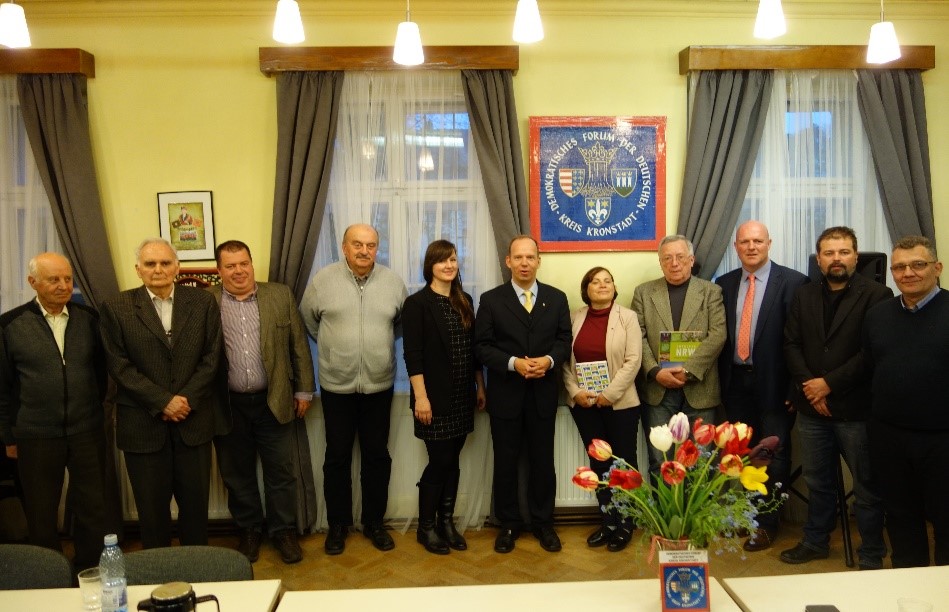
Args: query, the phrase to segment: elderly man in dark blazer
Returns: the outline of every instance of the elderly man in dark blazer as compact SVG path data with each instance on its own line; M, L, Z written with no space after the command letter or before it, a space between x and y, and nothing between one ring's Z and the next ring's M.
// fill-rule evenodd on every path
M145 549L171 545L170 501L174 498L178 506L178 536L182 545L206 545L212 438L215 432L217 412L216 380L222 349L221 316L213 297L207 291L173 284L180 265L174 248L164 239L146 239L137 250L136 270L144 285L106 301L101 310L101 324L109 371L117 386L117 446L124 451L126 466L135 499Z
M682 235L669 235L660 240L659 259L663 277L639 285L634 292L632 307L637 314L643 334L642 365L639 378L640 397L644 402L643 409L644 429L648 435L649 428L668 423L672 415L683 411L693 423L699 416L706 422L714 422L715 410L720 404L720 391L717 360L725 340L725 317L720 288L713 283L693 276L694 250L692 242ZM696 350L680 365L662 361L659 348L661 333L669 331L683 331L700 332L703 338ZM650 470L655 473L663 460L662 453L649 446Z
M210 291L221 308L226 360L227 394L232 422L231 432L215 439L221 475L227 487L229 509L241 532L238 548L252 563L258 559L265 518L258 489L257 458L261 459L266 507L266 528L284 563L295 563L303 558L297 539L297 486L293 463L293 419L302 419L310 406L315 386L311 353L303 322L290 289L283 284L256 282L250 247L240 241L232 240L219 244L214 253L223 285L211 286Z
M752 446L765 437L777 436L782 443L768 469L768 488L774 494L776 484L786 485L790 474L790 436L794 421L794 413L790 403L789 376L783 353L784 329L794 292L809 280L805 275L771 261L769 255L771 240L767 227L758 221L747 221L737 228L734 247L742 266L719 277L715 282L721 287L725 306L727 338L719 359L719 367L725 416L731 422L744 422L753 428ZM776 537L778 526L778 512L758 515L759 529L743 545L744 550L753 552L769 548Z
M487 407L490 417L494 454L494 474L493 489L495 514L501 523L501 530L495 541L495 551L502 553L512 552L521 527L518 491L518 462L521 449L526 446L530 465L527 497L533 533L545 550L555 552L561 550L561 541L552 527L556 481L554 462L554 425L561 379L558 370L569 358L572 342L571 326L567 298L561 290L535 281L540 262L537 244L531 236L516 236L510 244L506 264L512 271L512 280L482 294L476 320L475 342L477 358L488 368Z

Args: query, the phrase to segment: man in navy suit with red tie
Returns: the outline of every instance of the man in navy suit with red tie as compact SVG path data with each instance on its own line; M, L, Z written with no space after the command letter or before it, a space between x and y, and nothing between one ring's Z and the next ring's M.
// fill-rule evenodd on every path
M552 527L556 481L554 462L554 426L560 385L559 368L569 357L572 335L567 298L563 292L551 286L537 282L536 275L540 262L537 243L531 236L521 235L511 241L505 263L512 273L512 281L483 293L476 319L475 338L477 358L488 368L487 407L490 417L494 454L494 472L493 489L495 515L501 523L501 530L495 541L495 550L500 553L512 552L521 528L518 489L518 463L521 449L526 446L530 467L527 498L533 533L545 550L555 552L561 550L561 541Z
M746 423L754 429L752 444L757 444L763 437L778 436L781 446L768 469L768 489L773 493L775 484L787 485L790 469L790 433L794 423L794 412L789 403L790 379L783 352L785 324L795 290L809 281L805 275L772 262L769 257L771 241L767 227L758 221L749 221L738 226L734 247L743 266L719 277L716 281L721 287L726 314L727 339L718 359L723 402L727 419ZM769 548L777 534L778 522L777 512L758 515L759 529L742 545L746 551L757 551Z

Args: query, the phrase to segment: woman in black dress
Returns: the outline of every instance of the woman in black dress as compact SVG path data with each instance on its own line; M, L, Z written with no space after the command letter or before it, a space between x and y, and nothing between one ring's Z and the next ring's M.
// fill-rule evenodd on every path
M459 457L467 436L474 429L474 409L483 410L485 405L484 383L480 365L474 357L474 311L471 296L463 292L455 246L447 240L436 240L429 245L424 258L423 275L428 285L406 299L402 312L404 357L411 386L410 404L415 417L415 436L425 442L429 460L419 482L419 510L417 539L430 553L448 554L450 548L466 550L466 541L454 526L453 515L459 479Z

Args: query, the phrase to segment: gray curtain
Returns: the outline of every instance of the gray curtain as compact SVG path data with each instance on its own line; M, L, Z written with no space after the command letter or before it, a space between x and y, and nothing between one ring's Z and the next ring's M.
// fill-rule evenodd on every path
M93 307L118 293L118 285L105 228L92 152L88 117L87 78L79 74L22 74L17 76L18 96L28 139L50 203L52 214L65 254L72 264L74 277L82 291L84 300ZM121 533L122 516L115 456L114 433L114 384L110 381L110 390L104 403L107 462L104 498L106 503L108 528L116 533Z
M920 70L867 70L858 70L858 102L865 130L868 135L886 221L893 242L906 235L923 235L935 242L928 133L923 85Z
M105 228L92 153L89 127L86 76L77 74L22 74L17 77L18 93L27 135L49 199L56 227L66 255L73 265L73 273L87 303L94 306L118 293L118 285Z
M344 73L337 71L320 72L283 72L277 76L277 104L278 140L269 280L289 285L299 303L306 288L315 254L327 198L340 99Z
M497 247L500 268L505 278L510 278L510 272L504 264L510 240L516 235L529 232L529 214L525 177L513 89L513 78L511 70L462 70L463 83L473 138L483 179Z
M339 105L343 80L343 72L285 72L277 76L278 141L269 280L289 285L299 303L306 288L314 258L328 192ZM304 420L295 418L293 432L293 462L297 480L297 528L302 533L307 533L317 525L317 502L308 437Z
M701 71L694 97L692 115L687 147L686 161L677 233L687 236L694 242L696 263L701 267L698 276L709 280L720 262L731 239L745 196L758 151L770 100L773 75L771 71L753 70L749 71Z

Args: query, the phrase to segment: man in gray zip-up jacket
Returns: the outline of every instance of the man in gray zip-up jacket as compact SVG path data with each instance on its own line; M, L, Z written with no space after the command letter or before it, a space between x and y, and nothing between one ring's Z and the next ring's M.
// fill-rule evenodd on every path
M408 292L402 279L388 268L375 262L379 239L377 231L369 225L358 224L349 227L344 234L341 248L346 260L323 267L313 278L304 295L300 310L309 333L317 343L319 384L326 434L326 452L323 470L329 529L325 543L326 554L336 555L343 552L349 527L353 524L351 468L352 447L358 432L361 455L362 524L364 533L379 550L391 550L395 544L382 526L387 504L391 459L387 447L396 363L393 343L401 334L401 309Z
M70 505L75 513L75 567L83 569L97 564L105 529L104 481L105 447L103 400L106 386L105 360L98 325L98 315L93 309L70 301L73 289L72 270L68 260L58 254L44 253L30 260L28 280L38 298L0 315L0 432L7 456L16 459L24 493L24 507L31 544L62 551L57 526L58 510L66 468L70 474L69 493Z

